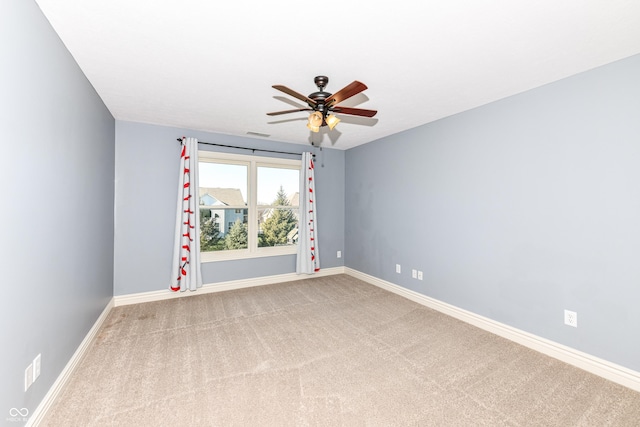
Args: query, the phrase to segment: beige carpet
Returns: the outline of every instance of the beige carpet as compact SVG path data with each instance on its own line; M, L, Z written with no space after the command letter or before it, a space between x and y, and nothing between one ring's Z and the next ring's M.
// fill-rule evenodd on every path
M114 308L92 346L43 422L44 426L480 426L640 426L640 394L348 276L340 275Z

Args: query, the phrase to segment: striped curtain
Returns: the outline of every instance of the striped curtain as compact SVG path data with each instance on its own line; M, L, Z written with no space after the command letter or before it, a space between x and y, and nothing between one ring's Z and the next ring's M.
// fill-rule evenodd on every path
M200 258L200 230L199 207L198 162L198 142L196 138L182 138L176 218L173 258L173 263L170 290L175 291L184 291L189 290L194 291L202 285Z
M312 274L320 270L319 256L317 236L318 231L317 228L316 216L317 202L315 198L314 166L313 157L309 151L302 153L302 163L300 178L300 187L301 191L299 223L299 236L296 269L296 274Z

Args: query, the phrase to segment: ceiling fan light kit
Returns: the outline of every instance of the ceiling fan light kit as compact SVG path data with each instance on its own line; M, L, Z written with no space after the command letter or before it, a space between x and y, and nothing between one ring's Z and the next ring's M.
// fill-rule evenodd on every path
M358 81L355 81L333 94L323 91L329 80L327 76L316 76L314 82L318 88L318 92L314 92L307 96L301 94L283 85L273 85L272 87L306 103L308 107L304 108L267 113L267 115L272 116L302 111L312 111L308 119L307 127L313 132L319 132L320 127L328 126L331 131L341 120L331 113L345 114L368 117L372 117L376 115L378 111L365 109L346 107L342 107L337 104L367 89L367 86Z

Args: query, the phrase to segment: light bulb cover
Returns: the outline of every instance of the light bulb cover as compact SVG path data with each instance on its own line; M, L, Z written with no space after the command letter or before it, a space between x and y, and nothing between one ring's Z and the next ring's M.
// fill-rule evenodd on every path
M340 121L336 116L332 115L328 115L325 120L327 125L329 126L330 130L333 130L334 128Z
M308 120L308 125L312 127L316 127L318 128L322 125L323 121L323 117L321 113L317 111L312 113L311 113Z
M314 126L310 123L306 123L308 124L306 126L313 132L319 132L319 126Z

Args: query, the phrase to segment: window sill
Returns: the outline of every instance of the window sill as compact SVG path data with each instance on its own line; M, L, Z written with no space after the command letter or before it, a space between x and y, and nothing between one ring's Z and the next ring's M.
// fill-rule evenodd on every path
M297 252L297 245L293 246L288 246L276 248L271 247L269 248L259 248L255 251L251 253L248 249L242 250L231 250L227 251L205 252L201 252L201 263L207 263L221 261L225 261L249 259L267 257L290 255L295 255Z

